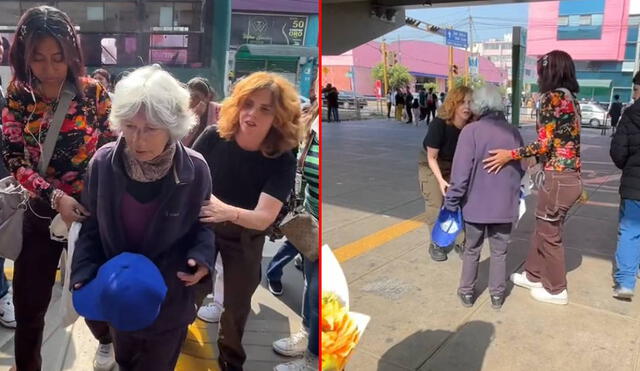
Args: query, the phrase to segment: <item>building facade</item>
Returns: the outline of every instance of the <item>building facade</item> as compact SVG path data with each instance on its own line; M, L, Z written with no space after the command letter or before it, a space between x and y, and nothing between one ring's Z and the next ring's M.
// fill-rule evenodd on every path
M614 94L620 94L622 101L629 101L631 97L631 82L634 72L638 70L637 60L638 29L640 25L639 9L631 7L630 0L589 0L538 2L529 4L529 27L527 45L527 54L536 58L554 49L564 50L571 55L574 60L581 91L578 97L608 104Z
M484 42L474 43L473 48L473 52L481 56L485 57L504 73L506 77L504 84L507 86L511 86L512 66L512 33L504 35L503 39L490 39ZM536 59L528 56L525 60L525 67L523 76L525 88L536 81L536 74L535 67Z
M264 70L280 73L297 86L301 95L308 97L318 67L318 40L319 34L318 3L301 0L281 0L272 2L261 0L232 0L232 15L227 69L228 83L256 71Z
M376 83L371 75L372 69L382 61L382 43L371 41L345 53L339 56L322 56L322 78L323 84L330 83L342 91L355 92L360 95L376 96ZM410 40L412 41L399 41L387 44L387 50L396 54L398 63L408 68L416 83L416 87L426 83L436 83L438 92L444 92L446 88L449 69L448 64L448 46L431 42ZM485 81L496 84L502 84L505 78L504 73L486 58L479 56L479 75L483 77ZM469 55L465 50L454 48L454 62L459 68L459 73L463 74Z

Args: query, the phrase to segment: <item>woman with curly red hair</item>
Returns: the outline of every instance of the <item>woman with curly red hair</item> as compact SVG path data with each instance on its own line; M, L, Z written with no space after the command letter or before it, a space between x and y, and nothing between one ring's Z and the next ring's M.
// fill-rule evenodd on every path
M213 224L216 244L222 258L224 274L224 293L224 310L220 319L219 350L219 363L222 370L241 370L247 357L241 343L244 329L251 307L251 298L261 279L262 251L265 239L265 230L273 223L292 189L295 180L296 162L291 150L299 145L303 129L298 94L290 83L278 75L265 72L256 72L237 83L231 96L223 102L217 126L209 126L192 146L195 150L201 152L210 167L213 186L211 198L202 208L200 215L203 222Z

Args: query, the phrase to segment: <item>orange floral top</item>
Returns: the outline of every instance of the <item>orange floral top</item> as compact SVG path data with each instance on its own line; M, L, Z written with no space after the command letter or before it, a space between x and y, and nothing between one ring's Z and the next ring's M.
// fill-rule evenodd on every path
M511 155L512 159L517 160L527 157L536 156L544 156L544 170L561 171L579 171L581 167L580 152L580 146L581 116L579 104L571 97L565 97L564 90L555 90L541 95L541 109L539 114L538 133L537 140L526 146L512 150Z
M41 154L41 147L44 143L58 100L48 100L34 92L37 102L34 106L33 97L20 82L12 81L7 88L7 104L2 113L2 157L7 168L19 182L24 187L34 196L49 200L54 189L59 189L71 196L78 198L83 188L83 177L89 161L99 146L115 138L109 129L108 118L111 107L111 102L106 90L95 80L87 77L82 79L83 95L79 94L72 100L60 130L55 149L44 178L36 171Z

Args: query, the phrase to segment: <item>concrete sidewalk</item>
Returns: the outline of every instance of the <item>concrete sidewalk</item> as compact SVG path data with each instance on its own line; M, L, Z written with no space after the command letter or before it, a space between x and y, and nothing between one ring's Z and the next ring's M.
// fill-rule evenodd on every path
M509 285L509 294L501 311L491 309L487 287L489 263L488 248L484 249L478 277L479 296L473 308L463 308L455 295L462 263L456 254L451 254L446 262L435 263L427 255L428 232L424 224L342 263L350 285L351 310L371 315L372 319L347 370L438 370L486 370L490 371L543 370L640 370L640 300L621 302L612 298L612 257L616 247L619 196L617 190L620 174L610 161L608 154L610 137L600 136L598 129L584 129L582 137L583 178L590 202L574 207L565 225L564 240L566 248L570 305L556 306L533 301L526 290ZM426 130L384 121L323 125L323 227L323 240L334 248L349 246L381 230L391 233L397 224L423 213L424 206L417 183L417 152ZM535 194L527 201L528 211L513 235L508 254L508 273L520 270L529 247L533 224L532 210L535 203ZM534 137L533 127L521 129L527 141Z
M273 296L266 288L266 279L261 283L252 299L252 311L246 327L243 342L247 356L244 370L251 371L272 370L277 364L286 362L292 359L278 356L271 348L272 342L300 329L301 325L300 311L302 298L303 280L302 273L295 269L292 262L285 267L283 277L284 294L280 297ZM81 371L93 370L93 360L98 344L81 318L73 325L63 329L60 324L59 313L61 286L58 281L53 290L53 298L47 314L42 352L43 360L43 371L58 371L62 370ZM197 319L191 326L176 369L180 371L218 371L216 343L218 324L208 324ZM0 327L0 371L9 370L14 361L14 331ZM280 242L276 243L266 242L263 256L263 273L271 258L280 246ZM11 277L12 265L9 260L4 267Z

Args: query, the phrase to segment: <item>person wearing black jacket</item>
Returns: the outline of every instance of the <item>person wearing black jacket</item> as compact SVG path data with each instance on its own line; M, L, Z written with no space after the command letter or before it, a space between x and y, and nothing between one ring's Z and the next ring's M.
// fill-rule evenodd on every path
M625 110L620 121L619 128L615 133L611 143L610 156L616 166L623 171L619 190L621 199L617 250L615 254L615 270L614 275L615 285L613 297L623 300L632 300L636 283L636 276L640 262L640 252L637 242L640 237L640 228L638 222L640 218L640 87L640 73L636 73L633 80L633 98L635 102Z
M428 92L426 96L426 122L428 126L431 119L436 119L436 112L437 108L438 96L433 92L433 88L429 88ZM443 101L444 103L444 98Z
M405 105L408 119L406 123L410 125L413 121L412 109L413 101L413 95L412 95L409 87L407 87L407 91L405 95Z
M620 97L618 94L614 95L614 101L611 105L609 109L608 113L611 118L611 122L612 132L611 136L613 137L615 135L615 131L619 120L621 115L622 107L622 103L619 101Z

